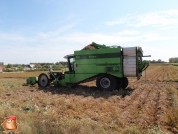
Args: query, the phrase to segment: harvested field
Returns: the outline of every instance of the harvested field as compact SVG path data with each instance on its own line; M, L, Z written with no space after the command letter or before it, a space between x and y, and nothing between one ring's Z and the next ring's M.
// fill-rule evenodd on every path
M0 117L1 117L5 117L11 115L16 115L19 123L20 123L19 132L22 134L32 134L36 133L41 134L96 134L100 133L103 134L116 134L120 133L127 134L171 134L178 133L178 67L169 65L152 65L148 67L145 78L145 71L142 77L140 80L133 78L129 78L129 85L126 89L117 91L109 92L104 91L102 92L97 89L94 81L78 85L75 89L69 88L55 87L51 86L47 88L40 89L37 85L31 87L29 86L22 86L26 79L13 76L12 78L1 76L5 74L0 74ZM4 120L1 118L0 123ZM0 131L4 131L2 127Z

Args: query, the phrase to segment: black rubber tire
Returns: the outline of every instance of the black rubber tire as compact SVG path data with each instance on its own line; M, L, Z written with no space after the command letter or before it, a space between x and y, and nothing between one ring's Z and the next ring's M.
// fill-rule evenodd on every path
M50 81L47 75L43 73L39 75L38 80L38 85L41 87L47 87L49 85Z
M116 87L116 81L115 77L114 77L110 75L104 74L105 75L101 75L97 77L96 81L96 85L99 89L103 91L103 90L110 91L114 90Z
M123 82L121 78L116 78L116 89L120 90L118 89L122 88L122 84Z
M122 88L125 89L128 85L128 79L125 77L123 77L122 80Z
M116 78L116 83L117 83L116 87L119 91L120 88L125 89L128 85L128 79L125 77L121 78Z

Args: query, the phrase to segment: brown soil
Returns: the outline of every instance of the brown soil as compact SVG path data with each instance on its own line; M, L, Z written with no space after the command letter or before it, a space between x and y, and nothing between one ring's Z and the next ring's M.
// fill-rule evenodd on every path
M155 126L159 126L162 131L168 133L174 133L170 127L166 123L166 115L167 111L172 103L178 100L178 96L173 94L170 89L178 89L178 82L177 84L178 76L178 67L170 66L149 66L146 72L146 78L145 76L145 72L140 80L133 78L129 78L129 85L126 89L117 91L109 92L102 92L98 90L95 85L95 80L87 83L81 84L74 89L70 88L66 88L56 87L51 86L47 88L40 89L36 86L32 87L21 87L15 90L3 90L0 95L1 100L7 100L15 104L24 104L28 103L29 105L36 104L39 108L44 109L50 109L57 118L74 118L78 119L89 118L94 121L100 124L104 125L108 127L123 128L134 125L142 129L148 130ZM3 79L0 81L9 82L15 82L21 84L26 80L10 79Z

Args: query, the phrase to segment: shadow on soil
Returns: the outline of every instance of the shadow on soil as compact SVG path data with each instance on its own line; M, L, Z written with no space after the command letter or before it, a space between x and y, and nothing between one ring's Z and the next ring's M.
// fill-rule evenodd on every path
M103 97L104 98L108 98L112 96L120 96L124 98L126 96L130 96L134 90L135 89L133 89L129 87L125 88L127 89L122 89L111 91L102 91L97 89L97 87L93 86L90 87L82 85L77 85L79 86L75 86L75 88L68 87L64 88L65 87L59 87L51 86L44 88L39 88L39 90L43 90L45 92L51 92L53 94L62 94L71 95L71 94L83 96L87 97L89 96L93 96L95 98Z

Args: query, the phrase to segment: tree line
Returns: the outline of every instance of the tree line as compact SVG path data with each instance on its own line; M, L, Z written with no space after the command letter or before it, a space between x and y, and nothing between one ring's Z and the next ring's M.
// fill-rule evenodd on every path
M10 64L4 65L3 63L3 72L8 72L23 71L47 71L51 68L49 67L52 66L52 69L55 70L61 70L65 68L67 68L68 64L67 62L61 61L62 62L50 63L38 63L22 64ZM33 67L29 66L31 65L35 65Z
M2 62L0 62L0 66L3 66L3 71L6 72L21 71L35 71L33 70L42 71L48 71L51 65L52 65L52 69L55 70L60 70L68 67L68 62L64 61L58 61L60 62L52 63L38 63L22 64L10 64L4 65L4 63ZM178 57L173 57L175 58L169 58L169 63L178 63ZM148 62L153 63L166 63L160 59L157 60L151 60ZM29 67L30 64L34 64L34 65L33 69L29 70L24 70Z
M175 58L169 58L169 63L178 63L178 57L173 57Z
M163 61L160 59L156 60L149 60L150 63L165 63L165 61Z

